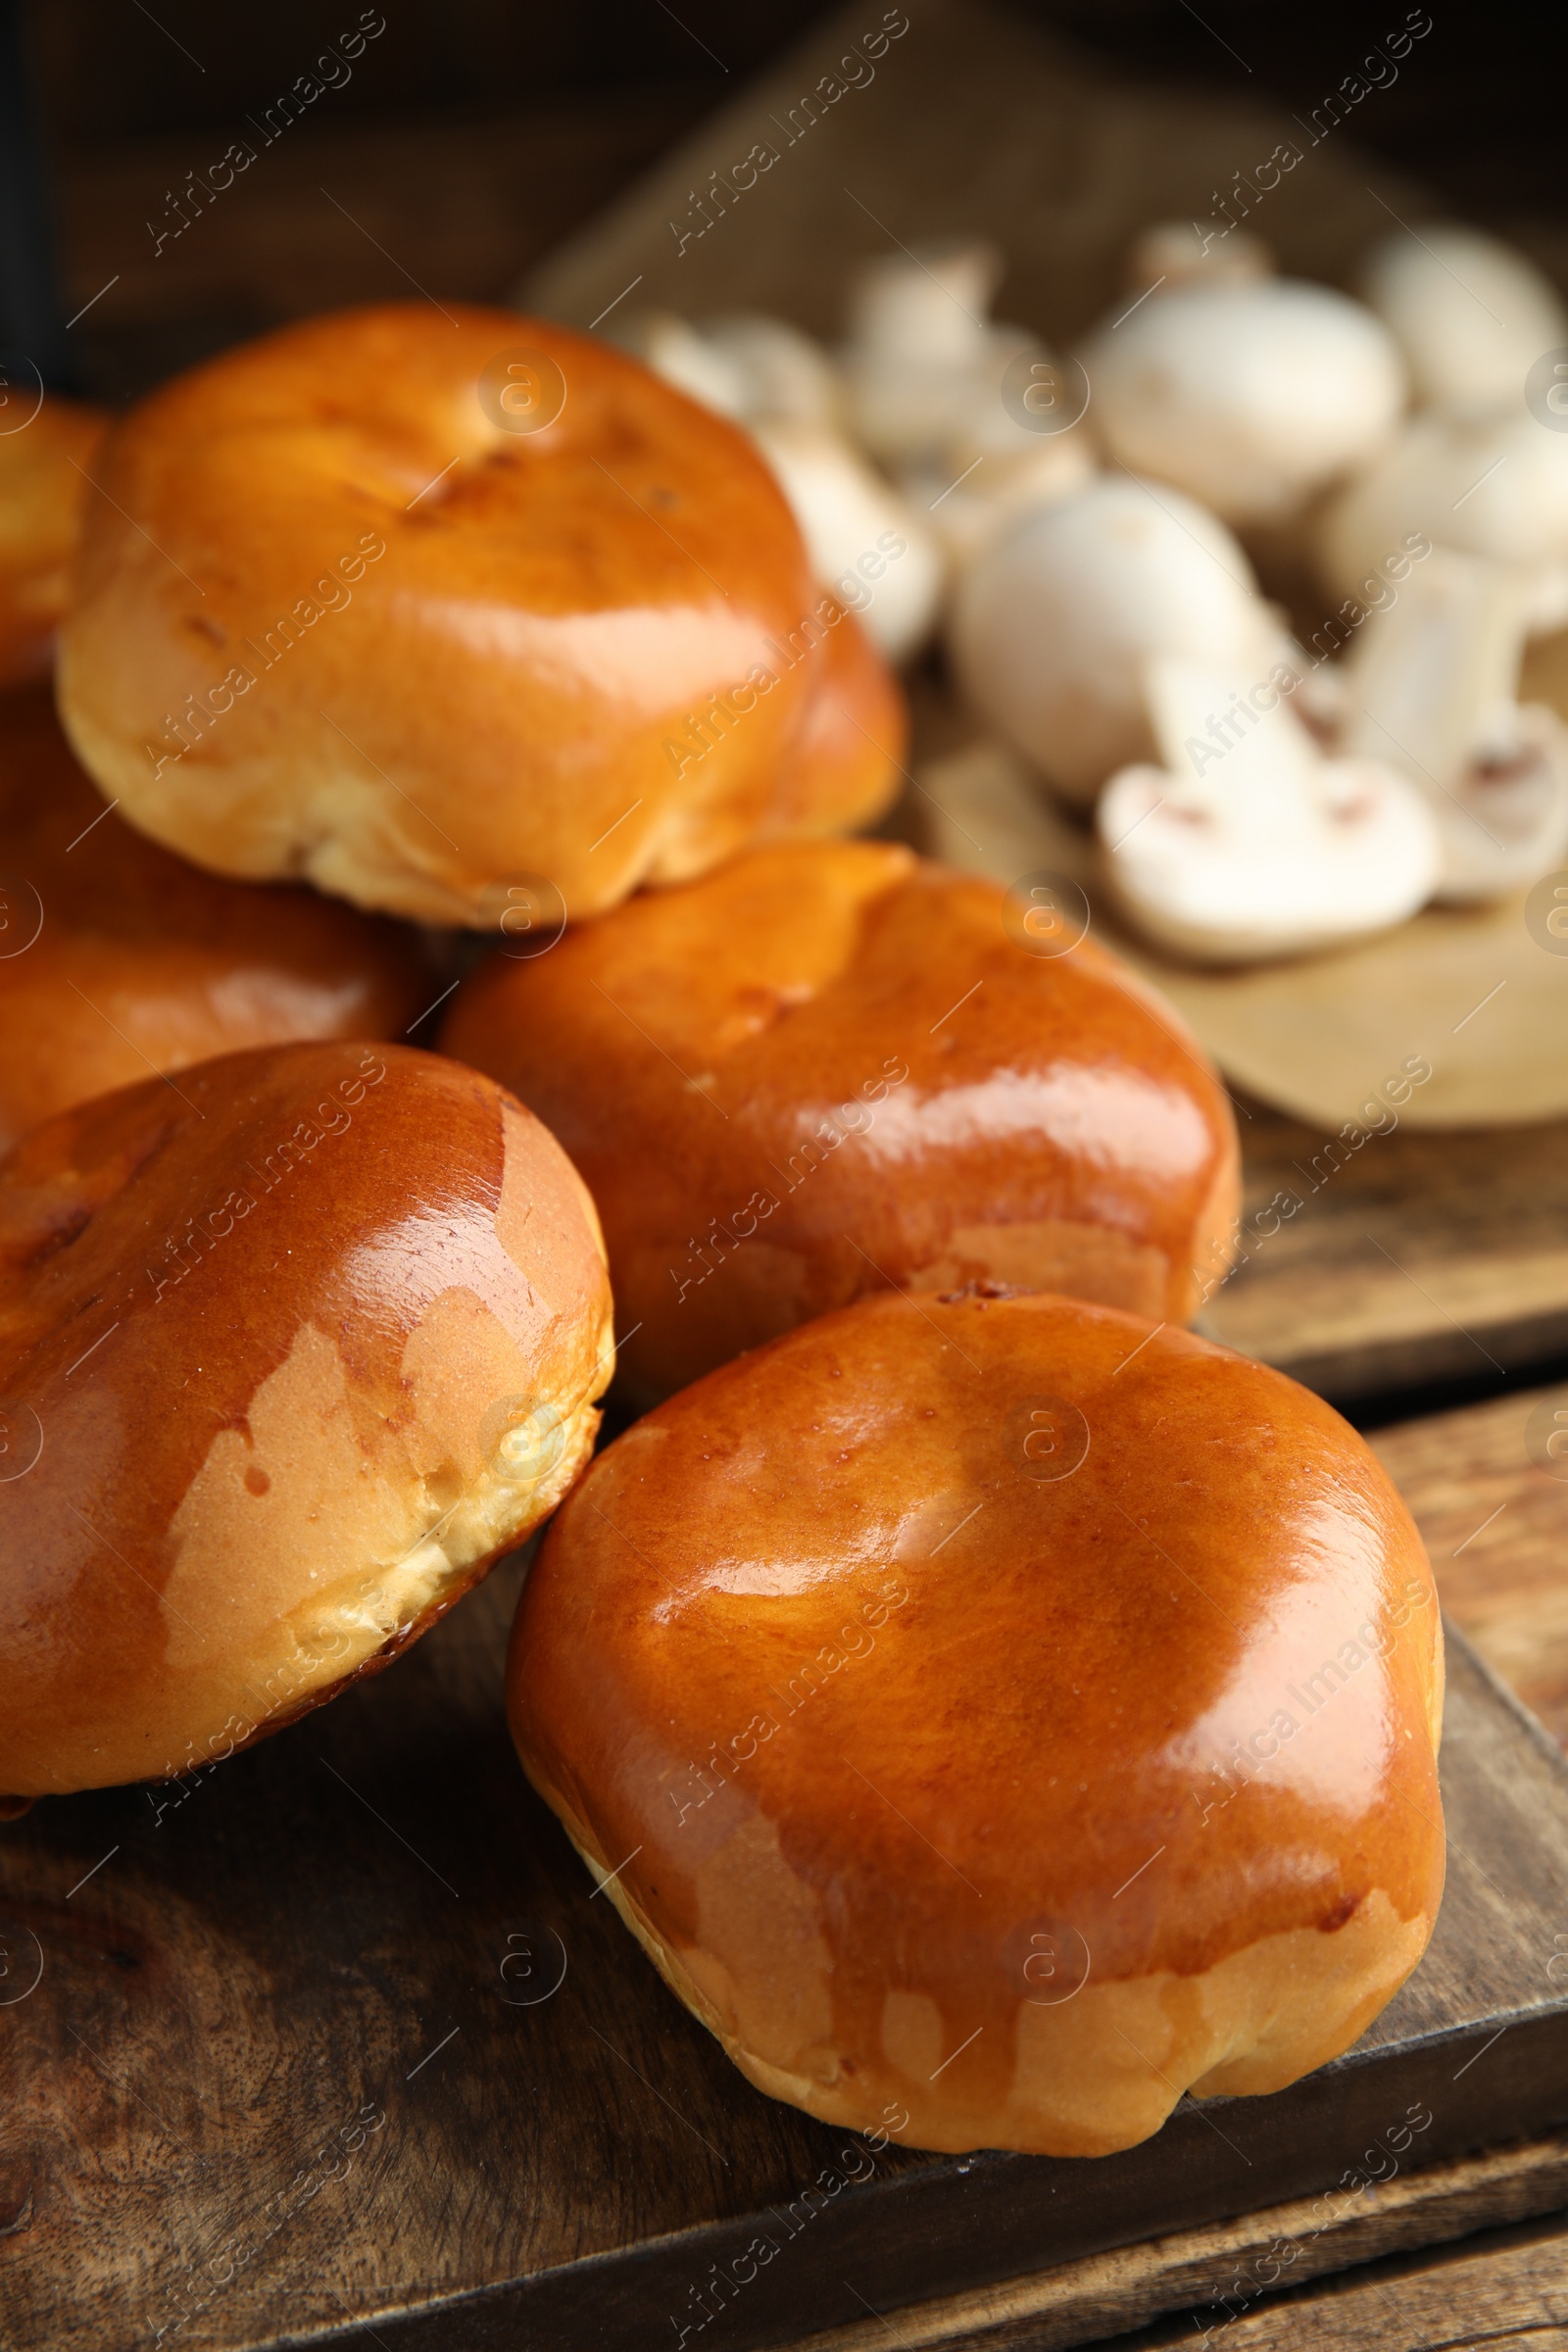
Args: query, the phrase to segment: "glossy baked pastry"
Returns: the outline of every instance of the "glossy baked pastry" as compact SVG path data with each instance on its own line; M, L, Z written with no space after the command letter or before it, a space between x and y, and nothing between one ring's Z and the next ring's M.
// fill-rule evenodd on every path
M494 954L454 996L441 1044L513 1088L557 1134L588 1182L606 1224L627 1377L644 1396L668 1393L746 1348L890 1283L935 1293L985 1281L1072 1294L1170 1321L1185 1320L1224 1264L1237 1204L1237 1149L1231 1108L1216 1076L1177 1015L1093 940L1044 956L1001 889L885 843L842 842L753 853L692 886L641 897L532 958Z
M1330 1407L1281 1375L1187 1334L1053 1297L949 1300L881 1297L807 1325L670 1399L605 1451L549 1528L515 1620L507 1689L523 1765L658 1967L757 2085L832 2123L946 2150L1000 2146L1063 2155L1106 2154L1152 2134L1183 2094L1270 2092L1348 2047L1418 1961L1435 1923L1445 1864L1436 1763L1443 1688L1441 1624L1430 1570L1411 1518L1368 1446Z
M230 1055L99 1099L35 1129L0 1166L0 1794L12 1799L182 1772L308 1710L352 1677L389 1662L552 1508L590 1454L611 1361L609 1290L593 1206L563 1153L532 1116L477 1074L405 1048L320 1043Z
M69 399L43 396L35 409L26 385L8 380L0 410L0 687L45 672L52 662L56 629L65 611L86 482L107 418L101 410Z
M509 312L412 302L309 319L228 353L161 387L121 421L100 454L74 611L62 641L61 709L82 760L131 822L204 866L246 878L303 877L362 905L436 922L494 926L518 879L547 882L576 918L613 905L641 881L690 877L774 826L798 791L788 776L832 636L856 626L811 578L799 529L750 438L607 344ZM888 798L898 778L884 747L874 792L856 774L842 822ZM805 794L819 824L832 785Z
M135 832L108 808L71 754L44 689L0 696L0 1152L32 1125L95 1095L223 1053L288 1040L400 1035L441 990L418 935L297 888L240 885L200 872Z

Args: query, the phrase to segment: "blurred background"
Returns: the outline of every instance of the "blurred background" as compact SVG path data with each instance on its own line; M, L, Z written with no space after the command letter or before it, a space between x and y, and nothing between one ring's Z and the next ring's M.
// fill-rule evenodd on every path
M363 13L355 0L274 0L265 12L178 0L0 0L0 346L33 353L54 384L117 403L216 349L294 316L342 303L407 294L410 278L448 296L499 300L520 275L829 12L781 0L606 1L593 9L540 10L498 0L395 0ZM1422 178L1459 214L1512 237L1568 284L1568 209L1560 186L1567 32L1560 11L1431 3L1434 28L1398 78L1354 122L1357 145ZM1004 9L1139 79L1306 110L1334 87L1367 43L1405 22L1405 6L1319 0L1309 9L1173 0L999 0ZM233 138L249 138L326 45L362 24L385 25L251 170L206 208L199 234L156 243Z

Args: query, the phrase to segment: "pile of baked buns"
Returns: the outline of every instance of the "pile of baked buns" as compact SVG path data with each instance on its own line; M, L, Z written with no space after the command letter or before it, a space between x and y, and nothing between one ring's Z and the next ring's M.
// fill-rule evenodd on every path
M5 447L0 805L0 1787L9 1812L46 1795L177 1774L274 1732L395 1657L543 1523L512 1639L507 1703L522 1765L653 1961L757 2085L816 2115L930 2147L1104 2153L1152 2133L1181 2095L1270 2091L1348 2047L1420 1958L1442 1891L1441 1632L1429 1567L1410 1518L1366 1446L1315 1396L1185 1328L1229 1261L1238 1204L1237 1137L1225 1090L1173 1010L1060 911L867 836L903 783L905 705L882 653L811 555L761 443L621 350L512 313L416 303L307 320L175 378L109 427L52 402ZM857 579L895 577L879 528L855 555ZM630 1426L594 1457L612 1375Z

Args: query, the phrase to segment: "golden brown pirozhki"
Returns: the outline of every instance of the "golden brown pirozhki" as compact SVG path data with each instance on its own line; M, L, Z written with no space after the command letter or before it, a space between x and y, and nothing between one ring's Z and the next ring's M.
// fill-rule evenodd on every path
M417 935L299 889L231 883L194 869L128 827L105 804L71 754L45 691L32 688L0 697L0 1152L33 1125L98 1094L223 1053L294 1039L399 1036L439 991Z
M889 1283L939 1292L987 1281L1079 1296L1170 1321L1185 1320L1225 1260L1239 1185L1234 1120L1221 1085L1176 1014L1090 939L1058 956L1031 954L999 887L923 861L896 844L846 842L753 853L695 885L642 897L530 958L495 953L454 998L442 1048L510 1085L555 1131L589 1184L605 1223L628 1380L644 1395L664 1395L744 1348Z
M814 682L776 779L772 806L758 838L766 842L814 840L869 825L885 812L901 782L908 733L907 710L900 684L854 614L833 599L826 605L828 633L812 648L806 667Z
M361 905L438 922L495 925L518 877L544 877L577 917L613 905L641 881L684 879L772 829L803 797L816 828L836 787L791 776L831 640L856 628L811 577L800 533L771 474L748 437L607 344L504 311L411 302L295 323L174 379L129 413L100 451L73 613L62 638L61 709L81 760L130 821L198 863L244 878L305 877ZM868 792L863 746L840 821L854 822L897 782L887 743L870 754L881 780Z
M52 659L55 633L68 602L71 564L75 550L87 475L108 418L102 411L68 399L47 397L25 422L34 400L24 383L8 382L0 412L0 687L46 671Z
M180 1773L300 1713L405 1647L551 1509L590 1454L610 1360L610 1298L594 1210L570 1164L533 1117L478 1074L405 1048L320 1043L239 1054L96 1100L34 1130L0 1165L0 1794L14 1798Z
M1414 1966L1430 1936L1443 1884L1444 1841L1436 1764L1443 1684L1440 1611L1411 1517L1367 1446L1331 1408L1282 1376L1195 1337L1059 1298L918 1301L885 1296L807 1325L671 1398L604 1452L549 1528L514 1623L508 1682L510 1720L525 1767L663 1975L759 2086L828 2121L943 2150L1000 2146L1062 2155L1106 2154L1152 2134L1181 2096L1273 2091L1348 2047Z

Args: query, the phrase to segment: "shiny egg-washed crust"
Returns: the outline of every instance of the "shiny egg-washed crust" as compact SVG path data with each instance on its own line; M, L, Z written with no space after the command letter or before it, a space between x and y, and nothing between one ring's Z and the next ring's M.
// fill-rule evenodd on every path
M628 1387L643 1397L664 1396L747 1348L889 1283L939 1292L984 1283L1061 1292L1171 1321L1185 1321L1227 1263L1239 1195L1236 1126L1222 1086L1177 1014L1092 939L1057 956L1036 956L1009 936L1004 891L885 843L838 842L753 852L698 883L639 898L529 960L495 953L458 991L441 1045L513 1088L557 1134L592 1190L607 1231Z
M66 744L46 691L34 687L0 697L0 1152L42 1120L99 1094L224 1053L297 1039L400 1035L439 989L417 935L297 888L233 883L200 872L134 831L106 806Z
M99 1099L33 1131L0 1165L0 1380L8 1469L0 1485L0 1791L16 1798L179 1773L276 1728L410 1641L553 1507L591 1453L610 1358L610 1296L593 1205L563 1153L533 1117L478 1074L405 1048L320 1043L238 1054Z
M853 612L835 605L837 616L808 656L807 666L813 683L776 779L772 804L757 838L763 842L810 841L870 825L883 815L901 786L908 744L908 710L899 683Z
M723 1368L656 1410L604 1452L547 1531L516 1618L509 1664L509 1714L523 1764L668 1981L759 2086L827 2121L943 2150L1000 2146L1061 2155L1106 2154L1149 2136L1189 2087L1201 2095L1273 2091L1348 2047L1418 1961L1436 1919L1445 1858L1436 1764L1443 1688L1441 1622L1429 1566L1411 1518L1370 1449L1330 1407L1281 1375L1192 1336L1068 1299L878 1298L816 1321Z
M412 302L310 318L220 357L158 389L116 427L101 452L61 663L62 713L84 763L132 823L200 864L245 878L303 877L365 906L437 922L494 926L518 877L545 877L576 917L611 906L642 881L690 877L781 823L803 796L817 830L833 781L802 791L788 776L818 681L835 663L823 641L855 629L814 581L791 511L750 439L608 345L509 312ZM516 353L532 353L554 422L512 431L495 400ZM848 766L845 824L885 799L895 774L883 744Z
M0 429L0 686L41 674L50 666L56 630L66 608L88 470L108 418L102 411L68 399L47 396L29 421L15 429ZM31 405L26 386L12 382L4 406L8 426Z

